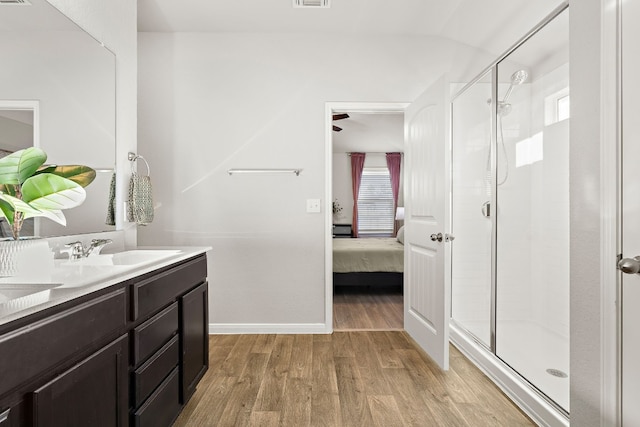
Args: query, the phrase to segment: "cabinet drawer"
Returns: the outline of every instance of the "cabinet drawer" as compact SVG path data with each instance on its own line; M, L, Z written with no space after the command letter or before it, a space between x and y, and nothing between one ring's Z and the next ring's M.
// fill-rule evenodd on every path
M109 335L126 327L126 296L124 288L112 293L56 314L4 335L0 337L0 354L2 358L0 365L0 395L38 375L56 366L88 348L95 347Z
M134 407L138 407L153 391L172 370L178 365L179 359L179 341L178 336L175 336L166 344L144 364L134 371L133 375L134 387Z
M171 373L161 384L146 402L133 415L134 420L133 424L137 427L144 427L149 426L153 427L164 426L170 426L177 417L181 409L179 398L179 377L178 368L175 368Z
M133 339L134 345L133 358L133 362L135 366L142 362L154 353L175 335L178 329L179 321L178 314L178 305L176 301L174 303L162 311L134 329L134 335Z
M201 256L155 276L132 285L132 320L145 317L157 311L168 304L179 296L206 280L207 268L206 257Z

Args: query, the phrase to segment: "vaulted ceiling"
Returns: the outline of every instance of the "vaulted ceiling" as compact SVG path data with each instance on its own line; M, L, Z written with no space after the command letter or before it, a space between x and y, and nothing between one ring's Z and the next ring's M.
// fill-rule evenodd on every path
M376 35L430 36L451 39L496 54L501 53L560 4L560 0L337 0L331 0L331 7L327 9L304 9L292 7L292 0L138 0L138 23L140 32L184 32L309 33Z

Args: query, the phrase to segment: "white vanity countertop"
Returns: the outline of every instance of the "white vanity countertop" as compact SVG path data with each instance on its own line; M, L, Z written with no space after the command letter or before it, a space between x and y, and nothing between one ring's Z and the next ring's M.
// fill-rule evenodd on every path
M83 265L82 260L76 261L56 260L56 266L53 273L49 277L38 280L14 278L0 278L0 326L43 310L123 282L156 270L193 257L209 251L212 247L138 247L134 250L165 251L175 251L156 261L142 265ZM3 301L3 290L6 294L26 286L30 288L43 289L28 295ZM65 262L65 266L59 265Z

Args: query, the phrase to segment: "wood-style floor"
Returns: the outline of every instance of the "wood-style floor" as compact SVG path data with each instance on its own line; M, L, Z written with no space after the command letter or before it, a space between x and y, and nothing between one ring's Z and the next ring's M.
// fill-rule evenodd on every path
M316 426L422 426L530 426L534 425L506 396L452 346L450 371L442 372L420 348L402 331L356 331L352 332L335 332L331 335L210 335L210 367L193 396L176 422L175 426L289 426L293 427Z
M334 291L333 310L333 326L335 331L378 330L402 330L404 325L403 316L403 296L401 287L355 287L339 287Z

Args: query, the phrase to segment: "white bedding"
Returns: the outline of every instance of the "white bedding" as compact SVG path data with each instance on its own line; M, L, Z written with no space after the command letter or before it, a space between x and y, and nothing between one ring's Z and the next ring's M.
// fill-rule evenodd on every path
M398 242L396 238L333 238L333 272L338 273L363 272L403 272L404 262L404 246Z

